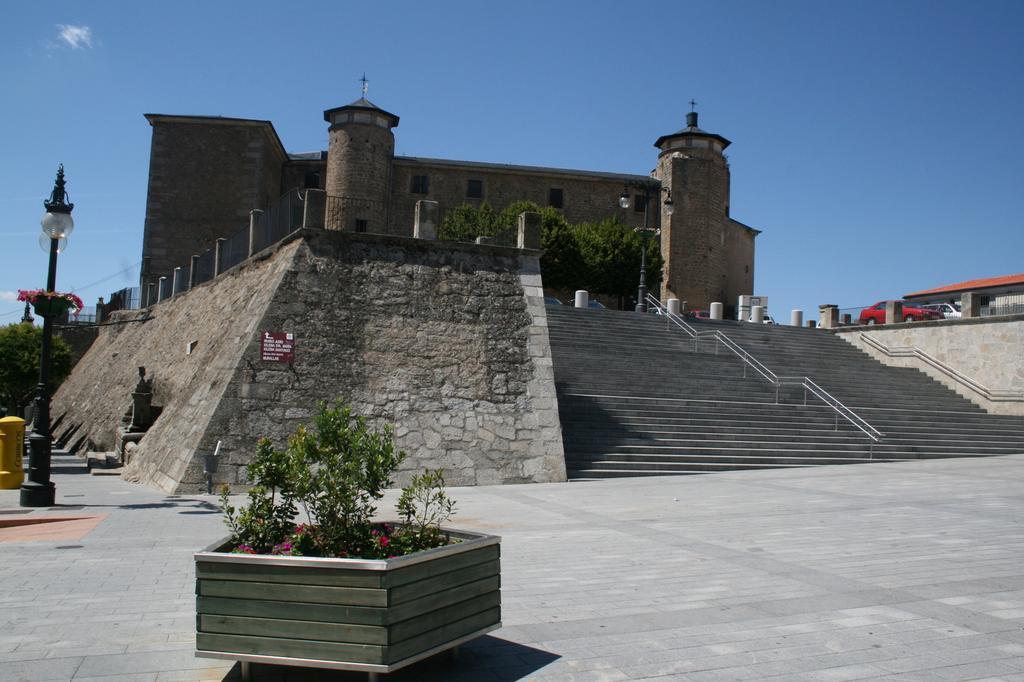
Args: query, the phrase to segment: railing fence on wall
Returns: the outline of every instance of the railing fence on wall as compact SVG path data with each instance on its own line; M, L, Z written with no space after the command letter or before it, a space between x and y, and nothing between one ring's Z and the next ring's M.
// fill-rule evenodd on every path
M375 231L375 227L387 221L388 205L384 202L355 197L335 196L326 196L322 216L322 225L328 229L353 231L360 232ZM309 213L315 215L317 212L315 207L311 205Z
M1024 314L1024 294L998 294L996 295L982 296L982 303L980 307L980 316L994 316L1018 314Z
M224 238L219 239L207 250L192 257L187 265L183 265L162 276L143 293L141 305L152 305L211 280L219 274L241 263L254 254L280 241L300 227L323 227L322 215L325 197L322 191L296 189L284 194L267 210L255 210L251 212L249 225Z
M322 190L296 189L288 192L266 210L252 210L249 225L226 237L217 239L210 249L191 257L190 261L148 283L141 296L143 306L153 305L210 280L302 228L330 229L357 232L379 232L386 224L389 208L385 202L342 196L328 196ZM535 214L522 214L518 225L491 237L481 238L476 242L505 246L535 249L540 248L540 216ZM429 218L431 226L439 226L444 216L435 202L418 202L433 205ZM417 206L418 219L427 220L420 214Z

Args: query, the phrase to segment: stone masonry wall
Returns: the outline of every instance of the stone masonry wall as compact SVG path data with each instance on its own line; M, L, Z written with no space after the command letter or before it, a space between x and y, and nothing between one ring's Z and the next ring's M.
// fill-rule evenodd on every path
M232 269L213 280L148 309L114 312L108 326L100 327L98 338L54 396L53 415L62 419L56 434L79 446L78 455L88 450L114 451L116 429L130 404L131 393L138 380L137 367L144 366L153 382L154 404L163 406L163 413L140 443L139 458L132 468L133 477L166 490L174 490L194 454L205 442L209 420L241 357L299 244L295 242L280 245L276 251Z
M308 421L318 400L344 399L359 413L395 425L396 446L410 453L398 482L426 467L443 469L449 484L462 485L564 480L565 469L537 257L513 250L334 232L314 232L307 238L260 324L260 330L295 332L296 358L294 365L260 362L258 339L253 339L212 421L212 430L221 436L230 461L220 478L235 485L247 482L242 466L256 437L264 435L281 445L298 424Z
M755 240L757 235L738 222L731 220L727 220L725 226L726 239L725 243L726 265L727 273L724 305L737 306L738 296L746 294L754 294Z
M670 219L670 229L662 231L662 254L665 261L662 300L673 297L686 301L690 309L707 309L710 303L717 301L730 305L726 298L728 286L725 225L727 219L728 166L720 153L694 148L685 154L679 152L663 153L659 160L659 173L663 184L671 188L675 210Z
M384 236L305 230L255 262L249 262L204 285L152 308L152 321L105 334L82 362L93 369L74 374L57 401L70 414L64 425L86 421L103 394L119 405L98 415L107 426L88 426L89 434L111 433L130 392L137 363L154 368L157 401L166 411L141 442L130 471L133 478L166 490L195 491L204 486L200 456L222 441L221 461L215 480L240 488L247 483L244 468L258 438L266 435L280 447L299 424L308 422L318 400L343 399L376 423L394 423L397 447L410 453L397 483L424 467L442 468L450 485L565 480L565 471L537 253L485 246L447 244ZM261 361L259 337L262 331L289 331L296 335L296 356L293 365ZM198 348L216 343L221 350L196 362L182 358L184 343L202 333ZM101 372L114 352L129 378L105 382Z
M867 334L890 349L915 347L993 391L1024 391L1024 315L903 323L873 327L839 328L835 330L839 337L856 346L886 365L919 369L994 414L1024 415L1024 401L989 401L916 357L892 357L873 348L861 339L861 333Z
M550 188L562 189L563 198L562 211L570 223L601 220L612 217L629 226L643 225L643 213L635 211L632 205L627 209L621 209L618 204L626 179L636 180L637 176L567 171L559 172L554 169L534 169L500 168L485 164L476 165L470 162L449 162L399 157L394 160L390 205L390 227L397 234L412 235L415 201L422 199L437 201L442 213L465 203L476 205L486 202L497 211L516 201L527 200L542 206L548 206ZM428 175L430 192L424 195L410 192L413 175ZM483 198L466 197L469 179L482 181ZM649 218L651 226L658 227L659 212L653 204Z
M227 237L248 226L250 209L263 209L280 195L282 153L268 124L261 122L150 116L153 130L143 248L142 288L162 276L171 277L174 267L188 267L191 256L212 248L216 238Z
M327 205L327 226L331 229L356 232L356 220L365 221L365 232L388 233L387 198L391 172L391 160L394 148L394 136L389 129L361 123L345 123L332 126L329 132L329 149L324 186L328 196L335 197Z

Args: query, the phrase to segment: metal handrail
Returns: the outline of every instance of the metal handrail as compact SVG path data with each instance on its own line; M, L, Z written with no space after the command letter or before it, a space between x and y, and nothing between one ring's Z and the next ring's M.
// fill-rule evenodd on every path
M808 377L780 377L752 355L719 330L709 331L698 331L681 317L669 311L656 297L648 293L646 300L647 304L655 307L671 322L694 338L695 350L700 339L714 339L740 358L744 363L744 378L748 365L776 388L776 404L779 404L779 391L782 385L798 385L804 388L804 403L806 406L808 392L812 393L834 411L836 416L835 429L838 430L838 419L840 415L863 433L874 443L885 435Z
M917 347L905 347L891 348L867 334L860 332L859 337L869 346L890 357L916 357L988 400L993 402L1006 401L1010 402L1019 401L1024 401L1024 391L994 390L988 388L979 382L940 361Z

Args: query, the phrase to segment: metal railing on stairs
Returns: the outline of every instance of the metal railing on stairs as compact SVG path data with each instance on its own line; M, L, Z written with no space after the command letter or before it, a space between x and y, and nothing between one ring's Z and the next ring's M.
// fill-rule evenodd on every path
M864 343L888 357L914 357L931 366L963 386L973 391L987 400L995 402L1024 402L1024 391L992 390L975 380L947 365L917 347L904 347L890 348L876 339L871 338L871 335L860 332L859 337Z
M869 444L869 457L873 457L873 444L879 441L884 435L856 413L809 378L805 376L800 377L778 376L760 361L719 330L709 331L698 331L682 317L671 312L652 294L647 294L647 304L658 309L667 322L675 325L693 338L695 352L699 342L703 340L713 340L716 344L716 354L720 344L743 361L744 379L746 375L748 366L775 387L776 395L776 404L780 404L780 388L787 385L800 386L804 389L804 405L807 405L808 398L811 393L835 412L835 430L838 430L838 420L841 416L870 439Z

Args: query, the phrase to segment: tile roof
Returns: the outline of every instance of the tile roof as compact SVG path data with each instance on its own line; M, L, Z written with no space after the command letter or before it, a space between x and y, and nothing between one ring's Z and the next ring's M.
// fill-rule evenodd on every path
M1019 284L1024 284L1024 273L1018 274L986 278L965 281L931 289L920 291L905 295L905 298L951 292L964 291Z

